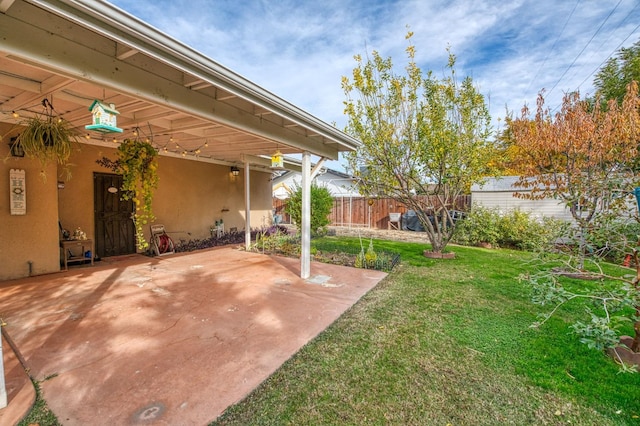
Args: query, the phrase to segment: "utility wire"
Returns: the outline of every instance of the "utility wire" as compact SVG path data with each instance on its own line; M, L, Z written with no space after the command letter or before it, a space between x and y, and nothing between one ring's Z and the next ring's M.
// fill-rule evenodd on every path
M560 77L556 82L552 88L547 92L547 97L557 86L567 73L573 66L577 61L582 54L600 31L608 20L612 15L618 7L623 0L619 0L617 4L614 8L608 15L606 19L604 20L590 39L583 48L574 59L572 63L568 66Z
M530 81L524 93L528 93L529 89L538 76L545 65L551 54L554 51L557 44L567 26L577 7L581 0L577 0L572 10L564 24L561 31L556 38L551 48L548 52L545 58L540 66L537 71L535 75Z
M610 54L606 56L604 60L577 86L575 90L579 90L582 85L599 70L600 70L605 63L610 59L633 34L640 28L640 24L638 24L627 36L624 40L622 40ZM640 2L638 2L625 18L616 28L616 30L621 27L624 22L628 19L638 6L640 6Z

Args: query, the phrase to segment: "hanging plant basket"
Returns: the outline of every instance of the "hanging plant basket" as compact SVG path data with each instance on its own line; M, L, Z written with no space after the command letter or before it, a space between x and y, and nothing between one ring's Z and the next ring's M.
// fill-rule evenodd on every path
M70 178L70 172L68 168L68 162L75 144L78 144L78 133L72 126L70 122L56 115L50 102L46 98L42 102L44 110L43 114L37 114L32 117L27 119L19 124L25 127L13 142L16 146L20 146L26 157L38 160L41 164L43 168L52 163L56 163L64 167L67 173L67 177Z
M148 142L135 139L125 139L117 149L118 158L115 162L105 157L96 162L123 176L123 183L121 189L121 200L132 200L134 204L134 211L132 217L135 227L137 248L144 251L150 247L144 236L143 227L155 220L152 208L153 194L158 185L157 162L158 151Z

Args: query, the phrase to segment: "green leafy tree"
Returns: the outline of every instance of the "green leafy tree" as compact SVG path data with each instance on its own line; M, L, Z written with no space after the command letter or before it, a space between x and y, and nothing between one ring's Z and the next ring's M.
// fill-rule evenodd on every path
M312 236L324 235L330 222L328 217L333 207L333 199L330 192L326 187L322 187L312 182L311 187L311 213L310 224ZM291 192L285 208L291 217L292 221L296 223L299 228L302 222L302 188L297 184Z
M495 151L491 142L490 116L483 96L474 85L470 77L458 79L454 68L456 57L449 52L446 77L438 78L430 71L424 74L415 61L415 47L410 43L406 50L409 59L403 75L396 74L390 57L385 59L374 50L369 57L355 56L357 65L351 78L343 77L342 86L346 96L345 113L348 118L346 132L363 142L359 151L347 155L350 169L361 181L361 191L368 196L382 196L394 198L416 212L418 219L425 230L434 252L441 254L454 234L455 222L451 213L459 196L468 192L472 184L479 182L492 171L491 161ZM407 40L413 36L409 31Z
M611 57L603 67L597 72L594 82L597 91L604 101L614 99L621 105L627 90L627 86L633 81L640 83L640 41L637 41L634 45L628 48L622 48L618 51L616 56Z

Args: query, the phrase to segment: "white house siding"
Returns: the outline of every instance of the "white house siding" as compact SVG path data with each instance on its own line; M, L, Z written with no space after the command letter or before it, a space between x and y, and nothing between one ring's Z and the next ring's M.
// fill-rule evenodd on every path
M489 179L482 185L473 185L471 189L472 204L476 205L480 205L487 208L495 208L504 212L516 209L529 212L533 215L540 218L545 217L551 217L564 220L572 220L571 214L560 200L550 199L533 200L520 198L514 196L515 192L524 193L530 193L530 191L526 191L513 185L519 178L515 176L508 176L506 177Z
M566 220L572 220L571 215L568 209L564 205L553 199L531 200L518 198L513 196L514 192L472 192L472 204L477 205L481 205L487 208L495 208L501 211L505 212L516 209L529 212L536 217L551 217Z

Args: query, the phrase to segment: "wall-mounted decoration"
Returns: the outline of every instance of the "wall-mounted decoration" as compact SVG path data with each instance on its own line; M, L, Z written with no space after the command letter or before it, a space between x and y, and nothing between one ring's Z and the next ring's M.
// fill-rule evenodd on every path
M121 133L124 131L117 127L117 116L119 113L115 108L114 104L107 105L95 99L88 110L91 111L93 119L93 124L84 126L86 129L105 133Z
M10 187L10 205L11 215L26 215L26 185L25 170L17 169L10 169L10 177L9 181Z

